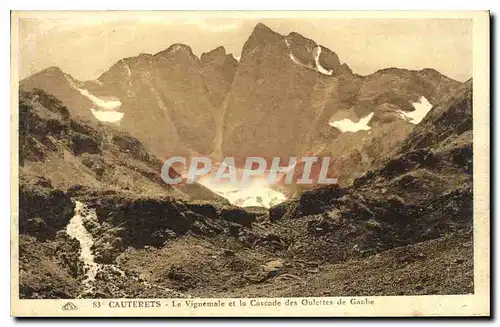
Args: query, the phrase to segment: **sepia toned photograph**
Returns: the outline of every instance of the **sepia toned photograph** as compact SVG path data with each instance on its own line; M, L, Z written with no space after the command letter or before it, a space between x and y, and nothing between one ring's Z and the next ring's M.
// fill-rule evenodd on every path
M17 299L12 311L30 315L124 315L147 315L150 308L157 315L192 315L216 312L220 315L271 315L278 307L282 316L293 310L316 308L328 316L331 306L338 310L381 310L383 301L430 296L463 296L478 307L450 301L449 311L440 306L399 308L401 315L452 314L488 315L489 309L489 12L421 13L325 13L275 12L20 12L12 12L12 265L12 297ZM49 309L36 309L37 302Z

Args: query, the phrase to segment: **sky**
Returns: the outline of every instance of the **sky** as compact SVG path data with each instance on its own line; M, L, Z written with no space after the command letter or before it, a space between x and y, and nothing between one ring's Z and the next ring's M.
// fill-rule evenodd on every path
M356 74L367 75L381 69L391 67L414 69L433 68L454 79L464 81L472 77L472 21L467 19L427 19L413 18L409 19L337 18L295 18L219 17L208 17L193 14L181 17L172 14L164 15L159 12L130 16L110 12L106 13L81 13L77 16L61 13L55 16L45 15L33 15L19 19L19 78L23 78L51 66L57 66L79 80L92 80L98 77L120 59L146 53L154 54L167 48L174 43L183 43L189 45L197 56L223 45L228 52L239 58L244 43L258 22L262 22L278 33L286 35L293 31L297 32L334 51L343 63L347 63Z

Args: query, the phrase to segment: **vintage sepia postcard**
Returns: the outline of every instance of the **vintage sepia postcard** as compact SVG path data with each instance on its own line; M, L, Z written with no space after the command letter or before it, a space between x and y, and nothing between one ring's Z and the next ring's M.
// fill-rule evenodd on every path
M381 316L490 316L489 89L489 11L407 12L306 12L58 11L16 11L11 13L12 113L11 315L19 317L92 317L279 316L368 317Z

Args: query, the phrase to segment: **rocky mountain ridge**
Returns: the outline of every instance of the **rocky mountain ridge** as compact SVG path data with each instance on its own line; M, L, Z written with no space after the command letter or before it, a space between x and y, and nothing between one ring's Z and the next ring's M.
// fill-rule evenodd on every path
M120 60L95 81L80 82L57 68L50 68L20 81L21 89L43 89L59 98L75 115L114 123L140 140L157 156L162 159L174 155L208 155L217 160L225 156L234 156L242 161L249 156L273 157L278 156L286 160L290 157L311 154L331 155L342 169L341 184L348 185L374 163L379 162L378 154L392 151L411 131L415 124L416 105L427 101L431 106L462 84L447 77L432 69L417 71L393 68L381 70L367 76L355 75L346 63L342 63L333 51L295 32L286 36L278 34L263 24L258 24L244 44L239 62L221 46L197 58L188 45L175 44L155 55L145 54ZM387 134L394 131L390 142L386 142ZM368 152L379 147L380 151Z

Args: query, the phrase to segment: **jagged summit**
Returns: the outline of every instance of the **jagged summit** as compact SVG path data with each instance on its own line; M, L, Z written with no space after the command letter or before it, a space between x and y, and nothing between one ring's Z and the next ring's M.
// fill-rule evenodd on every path
M296 65L311 69L325 75L337 76L347 74L351 75L352 71L345 63L341 65L338 55L334 52L326 47L318 44L313 40L306 37L294 31L285 36L274 31L270 28L260 22L255 27L252 33L243 47L242 56L243 62L248 54L254 52L256 48L260 48L264 47L267 51L263 55L267 57L267 60L276 60L280 58L287 61L293 61Z
M202 62L209 62L219 60L223 60L226 56L226 51L224 47L220 46L208 52L202 53L200 58Z
M185 44L179 43L175 43L170 46L165 50L159 52L154 55L154 57L161 57L170 55L175 54L180 54L188 56L188 57L197 58L197 57L193 52L191 47Z
M222 46L220 46L208 52L203 53L202 56L224 56L226 55L226 51L224 47Z
M281 44L283 37L282 35L272 30L268 27L262 23L258 23L255 27L253 31L245 43L242 50L242 60L245 56L245 53L249 52L256 47L263 44Z
M280 35L278 33L274 31L266 25L262 23L258 22L260 23L257 23L253 30L253 35L254 33L263 34L271 34L276 35L276 34Z
M296 32L290 32L286 38L289 44L290 43L304 46L306 47L312 51L312 50L317 44L314 40L307 38L300 34Z

